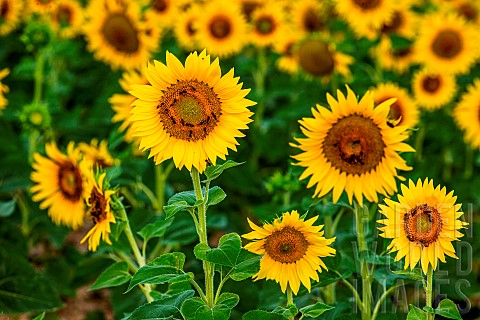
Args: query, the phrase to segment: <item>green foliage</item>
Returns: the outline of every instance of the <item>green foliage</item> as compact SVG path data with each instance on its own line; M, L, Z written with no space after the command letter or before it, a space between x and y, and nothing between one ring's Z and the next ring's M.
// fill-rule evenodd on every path
M281 314L273 312L269 312L262 310L253 310L246 312L242 317L243 320L284 320L288 319Z
M457 307L454 303L454 302L448 299L443 299L439 304L437 308L434 310L435 314L439 315L446 318L451 319L462 320L462 318L459 312Z
M311 305L304 307L299 310L302 314L302 318L305 317L317 318L325 312L334 308L334 307L318 302L313 305Z
M210 307L201 299L196 297L189 299L185 301L181 308L181 313L185 320L225 320L229 319L231 311L239 302L239 296L235 294L231 293L222 293L218 298L214 306Z
M427 315L426 312L419 308L411 304L410 305L410 310L407 316L407 320L425 320L427 319Z
M14 211L16 206L16 202L15 199L11 199L13 200L5 201L0 201L0 217L4 217L5 218L13 214Z
M280 315L285 318L289 319L293 318L297 315L299 310L298 309L294 304L290 304L285 307L279 306L275 308L272 312Z
M138 233L146 242L151 239L154 238L158 238L163 237L167 229L172 223L173 219L167 219L161 218L156 221L152 223L148 224L141 229Z
M239 163L231 160L228 160L223 163L215 166L209 166L206 168L204 173L207 178L204 182L210 182L216 179L227 169L238 166L244 163L244 162Z
M108 287L113 287L121 285L131 280L132 277L128 270L129 268L127 262L123 261L114 263L110 266L100 274L93 285L88 290L95 290Z
M187 299L191 299L194 295L194 290L186 290L174 295L165 296L161 298L150 303L144 305L136 309L126 318L123 320L153 320L172 319L177 319L181 317L180 310L182 306Z

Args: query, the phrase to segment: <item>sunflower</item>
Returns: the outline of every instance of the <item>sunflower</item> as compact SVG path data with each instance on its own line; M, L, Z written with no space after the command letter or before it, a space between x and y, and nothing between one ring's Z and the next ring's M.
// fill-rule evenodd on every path
M248 129L247 124L251 122L250 116L254 114L247 109L256 103L244 98L250 90L241 89L242 84L237 84L239 79L233 77L233 69L222 77L218 59L210 64L210 57L205 50L199 55L195 52L189 55L185 62L185 66L170 52L166 52L166 65L157 61L147 66L146 76L150 84L146 85L132 85L130 93L138 99L133 104L131 120L137 136L141 138L140 148L144 150L150 149L150 157L154 156L156 165L172 157L176 166L180 169L184 166L190 171L194 166L200 173L205 169L207 159L215 165L217 157L224 159L228 152L228 148L236 151L237 137L243 137L242 129Z
M275 6L271 0L270 2L266 2L264 6L257 9L253 12L251 24L252 26L251 41L255 46L264 47L272 45L277 41L284 36L286 26L285 24L286 16L281 6Z
M367 92L359 102L354 92L347 86L347 98L341 91L337 91L338 102L329 93L326 98L332 110L317 105L317 110L312 108L313 118L304 118L299 121L302 131L308 138L296 138L298 145L291 143L293 147L298 148L304 152L292 157L299 162L294 165L307 167L300 177L300 181L311 176L307 188L317 185L313 196L322 197L333 189L333 202L336 203L344 190L347 194L350 204L354 195L359 204L363 205L363 195L369 201L378 202L377 193L386 194L391 194L397 190L395 179L398 175L397 170L412 170L400 156L397 152L410 152L415 151L403 141L409 137L404 126L390 127L387 122L390 106L394 103L393 99L386 101L375 107L373 92Z
M462 95L459 104L455 108L453 114L457 124L465 133L465 141L466 141L476 148L480 148L480 103L479 105L480 97L480 79L478 78L474 80L473 84L468 86L467 92Z
M9 92L9 87L2 83L2 81L9 73L10 72L8 68L4 68L6 69L0 70L0 111L4 109L7 105L8 104L8 100L4 97L4 94Z
M88 238L88 249L95 252L100 242L101 237L106 243L111 244L109 237L111 231L110 224L117 222L111 208L111 196L115 194L115 191L108 189L106 179L106 173L101 173L97 180L94 173L93 167L88 167L83 171L86 172L84 198L88 208L87 214L90 218L93 224L92 228L79 243L84 243ZM82 162L82 168L86 162Z
M387 70L391 70L400 73L404 73L414 64L416 56L414 46L405 47L394 49L391 41L389 37L381 37L379 45L372 50L372 54L374 58L378 60L379 64L383 69Z
M301 283L310 291L311 287L310 279L319 281L317 271L322 273L322 267L328 270L321 258L335 255L336 250L328 246L335 241L335 237L330 239L324 237L323 225L317 226L312 225L319 218L317 216L305 221L299 215L297 211L293 210L282 214L282 217L274 220L273 224L264 224L261 228L248 220L249 225L254 231L243 235L244 239L255 240L246 245L245 249L263 256L260 262L260 271L253 277L255 281L263 278L274 280L280 284L283 293L289 286L294 294L298 293Z
M87 15L88 21L84 27L84 31L88 45L87 48L94 53L95 57L111 65L113 69L121 68L126 69L143 67L150 57L151 53L158 47L158 42L150 36L152 33L152 25L146 25L141 16L140 7L133 1L126 3L114 0L93 0L87 10ZM160 32L153 32L157 34Z
M0 0L0 36L6 35L16 28L20 21L22 6L22 1L18 0Z
M441 189L440 185L434 188L433 180L426 178L424 182L419 179L416 184L409 179L409 186L401 185L402 195L398 195L398 203L390 199L385 200L385 205L379 204L380 212L387 218L377 222L384 225L378 228L382 232L380 236L393 239L388 248L391 252L397 252L395 262L405 257L405 268L413 269L419 261L424 273L427 273L430 264L435 271L438 260L445 262L445 255L458 259L455 254L455 250L451 242L463 236L458 230L464 228L469 224L458 219L464 214L460 210L462 204L455 204L457 196L453 196L453 191L447 194L445 186Z
M173 31L175 35L177 41L180 46L189 51L194 49L199 46L197 46L195 37L196 31L194 27L196 24L196 22L202 14L200 5L192 5L186 10L180 13L176 18L176 22L173 26Z
M43 16L43 15L51 13L55 8L57 4L57 0L26 0L26 6L28 9L30 13L36 13ZM18 0L13 0L16 1Z
M480 22L480 6L478 2L477 1L467 0L456 0L458 1L453 1L452 5L454 10L461 16L467 20L469 22L474 23L478 25Z
M418 105L428 110L434 110L440 108L450 102L455 94L457 85L454 75L441 72L432 72L425 68L416 72L413 76L412 87L415 100Z
M398 35L408 39L412 38L416 35L417 27L419 19L417 15L407 6L398 5L394 10L392 18L381 26L380 31L383 35Z
M31 180L36 184L30 189L33 194L32 200L36 202L40 202L40 209L44 209L48 208L48 213L52 220L57 224L62 224L72 228L76 229L83 224L85 209L84 203L82 197L84 190L84 180L78 164L79 152L74 147L74 142L69 142L66 154L61 153L54 142L46 144L46 158L38 153L34 153L34 162L32 166L34 170L31 175Z
M204 5L202 13L199 17L197 23L194 27L196 30L196 38L200 47L206 48L212 55L222 57L234 54L240 52L247 41L247 24L245 19L241 12L240 8L236 2L231 3L227 1L219 0L215 0L209 2Z
M60 0L57 4L52 13L52 17L51 22L53 29L59 32L60 37L65 38L71 38L78 34L81 31L80 28L84 20L83 14L83 10L79 3L73 0Z
M324 2L313 0L301 0L294 3L291 9L292 22L294 29L300 36L304 36L309 33L324 31L326 28L326 20L327 18L325 14L326 10Z
M93 164L93 167L108 168L117 165L119 159L114 159L111 155L108 149L108 142L105 140L103 140L99 143L97 139L92 139L89 145L83 142L79 143L78 148L80 152L83 156L83 160Z
M391 126L404 126L408 128L414 128L417 124L419 120L419 111L417 107L407 91L395 84L390 82L378 85L374 90L374 101L376 105L395 97L396 101L390 105L390 111L388 115L388 121Z
M175 0L141 0L142 6L147 8L148 12L152 14L159 27L163 28L167 28L171 27L175 18L175 23L177 23L176 20L179 10L179 5L181 1Z
M424 64L433 71L437 71L445 73L462 74L467 73L472 65L478 57L477 45L480 40L476 29L473 25L469 24L460 16L453 14L436 13L425 17L419 25L419 35L415 42L416 51L418 54L418 61Z
M281 55L276 62L277 67L281 70L290 74L295 74L299 71L299 66L298 57L294 53L294 49L297 44L300 40L299 35L291 29L287 30L283 35L283 36L278 38L274 45L274 50Z
M255 10L259 8L263 7L264 0L236 0L236 1L240 7L241 11L243 15L249 23L252 19L252 15Z

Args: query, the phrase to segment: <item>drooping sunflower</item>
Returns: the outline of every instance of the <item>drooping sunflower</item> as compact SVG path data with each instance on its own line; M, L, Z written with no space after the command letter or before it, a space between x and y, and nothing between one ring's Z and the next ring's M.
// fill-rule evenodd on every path
M467 92L462 95L458 104L455 108L453 114L459 128L464 131L464 138L466 142L471 144L474 148L480 148L480 106L479 102L480 100L480 79L478 78L474 80L473 84L468 86Z
M440 108L450 102L455 94L457 85L454 75L441 72L432 72L425 68L416 72L413 77L412 86L414 97L418 105L428 110L434 110Z
M83 9L77 1L71 0L59 0L52 12L51 24L54 30L57 30L61 38L71 38L81 32L80 28L84 20Z
M93 0L87 10L87 22L84 27L84 32L87 42L87 48L94 53L95 57L100 60L110 64L113 69L123 68L124 69L139 68L143 67L150 57L152 52L158 47L158 42L150 36L152 25L146 26L142 19L140 8L135 1L127 2L112 0Z
M247 24L245 19L241 12L239 5L235 2L231 2L220 0L215 0L204 4L203 10L195 26L196 34L196 38L200 47L208 50L213 56L224 57L240 52L248 40L247 33Z
M419 34L415 42L418 61L433 71L456 74L463 74L467 72L479 56L479 52L477 46L480 40L479 35L474 26L469 24L461 17L455 14L435 13L425 17L419 25Z
M433 181L426 178L423 183L419 178L416 185L411 179L408 186L401 185L402 195L398 195L398 202L385 198L385 205L379 204L380 212L387 218L378 221L382 226L378 228L381 232L380 236L393 239L388 248L391 252L397 252L395 259L397 261L405 257L405 269L412 269L420 262L423 272L427 273L429 264L435 271L438 261L445 262L445 256L457 258L452 242L464 236L459 230L465 228L468 224L458 219L464 214L460 210L462 204L455 204L457 196L453 196L453 191L447 194L445 187L434 187Z
M195 36L196 32L195 28L196 22L202 14L200 5L191 5L188 9L180 13L179 14L176 19L176 22L173 26L173 31L175 35L176 39L180 46L189 51L196 49L198 47Z
M185 66L172 54L167 51L166 56L166 65L157 61L147 66L146 75L149 85L131 85L131 94L138 98L133 104L131 121L135 130L135 134L141 138L140 148L143 150L150 149L150 157L154 157L156 165L172 157L176 166L180 169L184 166L190 171L193 167L202 173L206 167L206 161L209 160L215 165L217 157L224 159L228 152L228 148L236 151L237 137L243 137L242 129L248 129L247 124L251 122L250 118L253 114L248 108L256 103L244 98L250 90L242 89L242 83L238 84L239 77L234 78L232 69L222 77L218 59L210 63L210 57L205 50L199 55L195 52L190 54L185 61Z
M394 49L391 41L389 37L381 37L379 45L372 50L372 54L376 60L377 59L381 67L387 70L391 70L400 73L405 73L415 62L416 56L415 51L415 47L411 46Z
M111 196L115 194L115 190L109 190L106 181L106 173L101 173L97 179L93 167L87 165L87 167L82 171L86 172L84 198L88 208L87 214L93 224L93 226L81 241L80 243L84 243L88 238L88 249L95 252L100 243L100 237L106 243L111 244L109 237L111 230L110 224L117 222L111 208ZM82 162L82 167L88 162Z
M289 212L283 213L281 218L275 219L272 224L264 224L261 228L248 220L249 225L254 231L241 236L253 241L245 245L245 249L263 256L260 262L260 271L253 276L254 280L264 279L273 280L280 284L283 293L289 286L294 294L298 293L301 283L310 291L311 287L310 279L319 281L317 271L322 273L322 268L328 270L321 258L335 255L336 250L328 246L335 242L335 237L330 239L324 237L323 225L313 226L318 216L307 220L301 219L297 211L293 210Z
M250 40L255 45L261 47L271 46L277 41L285 35L286 27L286 16L282 7L274 5L273 1L264 3L266 4L253 12L251 21L252 31Z
M10 72L8 68L6 68L1 70L0 71L0 111L4 109L7 105L8 104L8 100L5 98L4 94L9 92L9 87L6 85L2 83L2 81L9 73Z
M300 40L299 35L291 29L287 29L287 30L283 36L277 39L277 40L274 44L274 50L281 55L277 60L276 64L279 69L290 74L296 74L299 70L299 64L297 55L294 54L295 50L294 48Z
M291 11L292 22L295 32L302 36L310 33L324 31L326 30L327 18L325 13L326 11L326 6L325 2L313 0L304 0L300 1L296 1L292 6Z
M85 209L84 202L82 196L84 189L84 180L78 164L79 156L79 152L75 148L73 142L69 143L66 155L59 151L55 142L52 142L45 145L47 158L37 153L34 154L34 162L32 166L34 170L31 174L31 180L36 184L30 189L33 194L32 200L36 202L40 202L40 209L44 209L48 208L48 213L53 222L59 225L61 224L76 229L83 224Z
M83 157L83 161L86 161L92 164L94 168L107 168L111 167L115 165L119 162L118 159L114 159L110 153L108 149L108 142L105 140L103 140L99 143L97 139L92 139L89 145L83 142L79 143L78 148Z
M386 195L393 194L397 189L395 178L401 178L396 170L412 170L398 152L413 152L413 148L404 142L408 137L405 126L390 127L387 122L390 106L395 100L388 100L377 106L374 105L373 92L368 91L359 102L354 92L347 85L347 97L338 89L337 94L338 101L327 93L327 100L331 110L317 104L317 109L312 108L313 118L304 118L299 121L302 131L307 138L294 138L299 143L290 145L299 149L303 152L291 157L298 161L295 165L307 167L299 179L302 180L311 176L307 186L309 188L316 184L314 196L321 197L333 189L333 202L336 203L341 195L345 191L351 204L354 195L359 204L363 206L363 197L372 202L378 202L378 193Z
M21 16L21 12L23 4L21 0L0 0L0 36L6 35L16 28L20 21Z
M374 100L376 105L393 98L396 98L396 101L390 105L390 111L388 115L388 122L390 126L404 126L408 128L413 128L418 124L420 112L414 102L406 90L391 82L379 84L374 90Z

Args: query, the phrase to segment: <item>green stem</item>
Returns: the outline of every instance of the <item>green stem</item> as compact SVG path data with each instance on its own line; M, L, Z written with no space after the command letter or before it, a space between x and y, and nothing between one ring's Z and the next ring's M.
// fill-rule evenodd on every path
M34 74L34 95L33 102L34 104L38 104L41 102L42 96L44 77L44 72L43 74L45 63L45 57L43 51L40 50L37 55L36 60L36 62Z
M215 295L215 301L214 299L215 303L216 303L221 293L221 291L225 282L229 279L229 276L225 276L227 277L222 278L218 286L217 291Z
M424 124L420 126L416 136L415 143L415 160L420 161L422 160L423 156L422 154L423 150L423 146L425 137L425 133L426 129L425 128L425 124Z
M399 285L396 285L389 288L389 289L384 292L377 302L373 311L373 314L371 320L375 320L377 316L380 309L380 307L382 303L391 292L396 289Z
M256 106L254 120L254 127L259 128L262 122L265 109L264 92L265 94L265 81L267 69L268 65L266 57L265 50L259 48L258 55L258 66L254 72L253 76L255 84L256 93L259 98Z
M427 273L427 278L426 297L426 306L432 308L433 286L433 268L429 265ZM433 320L435 316L435 315L428 312L427 315L427 320Z
M363 312L363 306L361 298L358 293L356 289L351 285L349 281L343 278L343 277L338 271L334 270L333 270L341 279L344 284L350 289L354 296L359 307L361 312Z
M135 196L131 193L129 189L125 187L121 187L120 192L127 200L131 205L134 208L140 208L141 206L138 200L136 200Z
M336 282L329 284L325 287L325 300L327 304L332 304L336 301L336 297L335 290ZM335 231L334 229L333 231L332 215L327 215L329 216L325 216L324 227L325 233L325 237L327 238L331 238Z
M473 151L472 147L468 144L466 144L465 155L465 166L464 177L465 179L469 179L472 177L473 171Z
M197 291L201 298L204 302L208 302L207 301L205 294L204 295L203 291L194 279L189 279L189 281L192 285Z
M291 287L290 289L290 285L287 285L287 291L286 289L287 297L287 308L290 305L295 305L293 299L293 293ZM290 317L290 320L293 320L294 318L294 316Z
M196 197L196 201L200 200L203 202L197 207L198 217L197 232L199 235L200 244L201 243L208 245L207 233L206 216L206 205L208 194L208 185L206 186L205 193L205 197L202 193L202 190L200 180L200 174L196 168L192 168L191 174L194 190ZM205 275L205 290L206 302L209 307L214 307L214 266L211 262L203 261L203 267Z
M158 211L159 209L159 205L157 199L155 195L151 190L151 189L146 186L142 181L138 181L136 184L136 187L142 191L149 199L149 200L151 203L154 210L154 211Z
M23 235L27 238L28 238L31 230L30 228L29 221L29 214L30 212L24 196L22 191L20 191L16 193L15 198L17 204L19 208L21 215L21 231Z
M174 162L170 162L166 167L165 170L161 164L155 166L155 191L157 202L158 209L158 213L162 213L163 211L163 206L165 203L165 187L166 181L170 173L174 166Z

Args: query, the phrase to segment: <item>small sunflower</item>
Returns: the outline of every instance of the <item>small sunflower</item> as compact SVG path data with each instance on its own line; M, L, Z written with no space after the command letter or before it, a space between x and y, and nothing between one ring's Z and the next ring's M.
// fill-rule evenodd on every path
M117 222L111 208L111 196L115 194L115 191L108 189L106 179L106 173L101 173L97 181L93 167L89 167L83 170L86 172L84 198L88 208L87 214L90 218L93 224L93 226L81 241L80 243L84 243L88 238L88 249L95 252L100 243L100 238L102 238L106 243L111 244L109 237L111 231L110 224ZM82 166L87 163L82 162Z
M26 6L31 13L35 13L39 14L43 16L43 15L51 13L55 8L57 4L57 0L26 0ZM13 0L16 1L18 0Z
M182 1L174 0L141 0L142 6L143 7L147 8L148 12L153 15L159 27L164 28L168 28L172 26L173 22L177 23L176 18L178 14L179 10L179 5Z
M452 5L454 10L455 11L466 20L471 23L477 24L477 27L480 22L480 5L478 1L472 0L456 0L458 1L453 1Z
M434 110L442 107L451 101L455 94L457 85L454 75L441 72L432 72L425 68L416 72L413 76L412 87L415 100L417 104L427 110Z
M87 21L84 27L84 31L87 41L87 48L94 53L95 57L111 65L113 69L121 68L126 69L143 67L150 57L152 52L158 47L158 42L150 37L152 25L146 25L142 19L140 8L135 1L126 3L114 0L93 0L87 10ZM160 32L153 32L157 34Z
M34 153L34 162L32 166L34 170L31 175L31 180L36 184L30 189L33 194L32 200L36 202L40 202L40 209L44 209L48 208L48 213L52 220L57 224L62 224L72 228L76 229L83 224L85 209L84 203L82 197L84 190L84 180L78 164L79 152L75 149L73 141L69 143L66 154L61 153L54 142L46 144L46 158L38 153Z
M424 18L419 26L419 34L415 42L418 62L422 63L431 70L445 73L462 74L467 73L472 65L478 57L477 45L480 40L475 27L469 24L461 17L454 14L434 13Z
M367 92L359 102L354 92L347 86L347 98L338 89L337 93L338 101L327 93L327 100L332 110L317 105L317 110L312 108L313 118L303 118L300 122L302 132L308 137L295 139L299 144L290 144L303 152L291 157L298 161L295 165L307 167L300 177L300 181L311 176L307 188L317 185L313 196L322 197L333 189L333 203L337 202L343 191L346 191L350 204L354 195L359 204L363 205L363 197L372 202L378 202L377 192L388 196L397 190L395 178L402 178L398 175L397 170L412 170L400 156L398 152L410 152L414 151L409 145L403 142L409 137L404 126L390 127L387 122L390 106L395 100L388 100L377 106L374 105L373 92Z
M245 19L241 12L240 8L236 2L231 2L220 0L215 0L209 2L204 5L203 10L195 26L196 36L199 46L207 49L212 55L222 57L228 56L240 52L247 41L247 24Z
M394 49L391 41L389 37L381 37L379 45L372 50L372 53L375 59L377 59L381 67L387 70L391 70L400 73L405 73L415 62L416 55L414 46L405 47Z
M149 65L145 72L150 85L132 85L130 93L138 98L133 104L131 120L137 136L141 138L140 148L143 150L150 149L150 157L154 157L156 165L168 159L173 158L175 164L180 170L184 165L189 171L194 167L202 173L205 169L207 159L215 165L217 157L224 159L228 152L228 148L236 151L237 137L243 137L242 129L248 129L247 124L251 122L250 117L254 114L247 109L256 103L244 98L250 90L241 89L242 83L238 84L239 77L234 78L232 70L222 77L218 59L210 64L210 57L205 50L199 55L195 52L189 55L185 62L185 66L170 52L166 52L166 65L157 61Z
M318 216L305 221L299 215L297 211L293 210L282 214L282 217L274 220L273 224L264 224L261 228L248 220L249 225L255 231L242 235L244 239L255 240L244 246L247 250L263 256L260 262L260 271L253 276L254 280L264 279L273 280L280 284L283 293L289 286L294 294L298 293L301 283L310 291L311 287L310 279L319 281L317 271L322 273L322 267L328 270L321 258L335 255L336 250L328 246L335 242L335 237L330 239L324 237L323 225L317 226L313 225Z
M395 8L391 20L384 23L380 29L380 32L384 35L398 35L408 39L412 39L416 34L417 26L419 19L415 13L407 6L400 6L400 5Z
M326 12L325 3L321 1L311 0L302 0L294 2L291 11L292 23L296 32L300 36L304 36L310 33L323 31L326 29L327 19L325 12Z
M262 7L264 2L264 0L236 0L236 2L240 7L241 11L243 15L249 23L252 19L252 15L255 10Z
M180 46L189 51L196 49L198 46L196 42L196 31L194 26L196 25L198 20L202 13L200 5L192 5L186 10L180 13L176 18L176 22L173 26L173 31L175 35L176 39Z
M281 70L290 74L296 74L299 70L299 66L298 57L294 53L294 49L297 44L300 40L299 35L291 29L285 32L283 36L278 38L274 45L275 51L281 55L276 62L277 67Z
M393 98L397 99L390 107L390 111L388 115L388 121L391 126L404 126L408 128L414 128L417 124L419 120L419 111L417 107L407 91L395 84L390 82L378 85L374 90L374 100L376 105Z
M467 92L462 95L460 101L454 110L453 114L457 124L465 133L464 140L476 148L480 148L480 79L478 78L474 80L473 84L468 86Z
M21 17L21 13L23 4L21 0L0 0L0 36L6 35L16 28L20 21Z
M0 111L4 109L7 105L8 104L8 100L5 98L4 94L9 92L9 87L6 85L2 83L2 81L9 73L10 72L8 68L6 68L1 70L0 71Z
M275 6L272 0L271 2L266 2L264 6L257 9L253 12L251 24L252 26L251 41L255 46L264 47L272 45L277 41L284 36L285 24L286 16L281 6Z
M59 32L60 37L65 38L71 38L81 32L80 28L84 20L83 12L83 8L79 4L79 3L73 0L59 0L52 12L52 17L51 22L53 29Z
M464 214L460 210L462 204L455 204L457 196L453 196L453 191L447 194L445 187L434 187L433 180L427 179L423 182L419 179L416 185L411 179L408 186L401 185L402 195L398 195L398 202L389 199L385 199L385 205L379 204L380 212L387 218L377 222L384 225L378 228L382 232L380 236L393 239L388 248L391 252L397 252L395 262L405 257L405 269L412 269L420 262L423 272L427 273L430 264L435 271L439 260L445 263L445 256L457 258L452 242L463 236L458 230L464 228L469 224L458 219Z
M92 139L89 144L83 142L79 143L78 148L80 152L83 156L83 160L88 162L92 164L94 168L108 168L114 166L118 163L118 159L114 159L111 155L108 149L108 142L105 140L103 140L99 143L97 139Z

